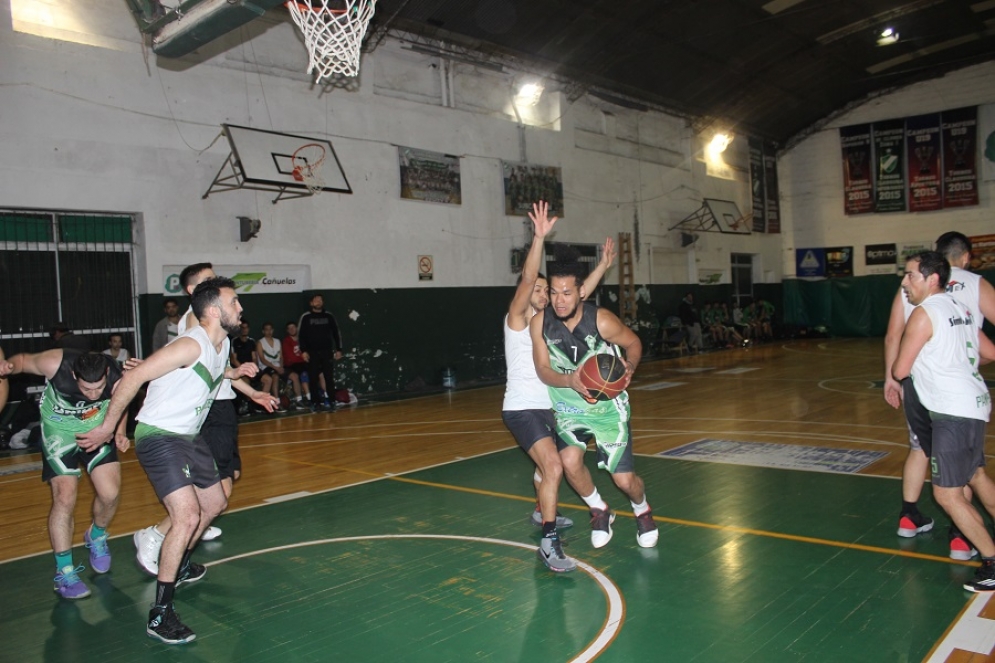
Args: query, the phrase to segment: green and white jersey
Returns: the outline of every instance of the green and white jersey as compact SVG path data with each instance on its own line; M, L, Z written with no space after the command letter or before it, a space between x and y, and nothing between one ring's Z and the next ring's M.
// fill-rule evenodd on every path
M44 447L48 458L57 459L77 448L75 434L88 432L104 422L113 387L121 377L121 369L113 359L103 354L108 370L105 388L97 400L88 400L79 389L78 382L73 373L72 366L81 352L77 350L64 349L62 362L54 376L46 382L39 407Z
M197 360L189 366L177 369L150 382L145 402L137 417L140 426L136 429L136 440L140 443L142 438L152 432L164 432L177 436L193 438L199 431L220 388L230 352L230 341L226 336L220 352L216 350L204 329L198 326L182 334L180 338L191 338L200 345L201 352Z
M551 308L545 311L543 323L543 335L549 351L550 365L556 372L565 374L575 372L591 355L602 354L620 354L616 348L600 336L597 327L597 307L589 303L582 303L582 316L580 321L572 332L553 314ZM627 393L623 391L616 399L589 403L573 389L549 387L549 391L553 409L557 414L584 415L618 414L620 406L626 406L628 402Z

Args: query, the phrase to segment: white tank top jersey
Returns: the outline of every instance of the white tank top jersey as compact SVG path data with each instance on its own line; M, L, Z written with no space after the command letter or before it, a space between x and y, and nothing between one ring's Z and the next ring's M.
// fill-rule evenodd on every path
M988 388L977 370L979 364L978 333L972 313L947 293L930 295L920 306L929 316L932 327L932 336L919 353L911 370L914 385L921 402L929 411L952 416L988 421L991 408L991 400Z
M231 380L225 379L215 399L216 400L233 400L236 396L235 392L231 385ZM193 314L191 305L182 316L177 324L178 332L178 337L186 333L187 329L187 320L188 316Z
M984 319L980 312L980 284L981 276L958 267L952 267L946 290L954 299L965 306L973 316L975 325L979 331L983 327ZM903 289L902 293L905 321L907 322L915 307L909 302Z
M280 341L274 338L271 342L267 342L266 337L261 337L259 341L264 356L271 364L278 367L282 366L282 345ZM261 362L262 357L256 362L261 370L268 367Z
M216 396L221 385L230 354L230 339L225 338L220 352L216 350L203 327L197 326L179 337L193 339L200 345L201 351L197 361L186 367L177 369L149 383L148 392L144 403L136 418L141 423L184 436L198 433L209 411L211 402Z
M503 411L515 411L533 409L547 410L552 407L547 386L538 378L533 358L530 332L528 327L521 331L512 330L508 325L508 316L504 317L504 341L507 371L507 381L503 407Z

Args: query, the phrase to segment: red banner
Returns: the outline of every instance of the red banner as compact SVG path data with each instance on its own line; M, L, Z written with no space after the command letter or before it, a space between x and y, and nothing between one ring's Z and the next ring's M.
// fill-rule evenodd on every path
M852 215L867 213L874 210L873 188L871 162L871 137L870 124L840 127L840 137L843 161L844 191L845 195L844 208L845 214Z
M941 116L942 120L943 162L943 207L975 206L979 204L978 192L977 141L977 106L942 112Z
M937 113L906 118L906 136L909 189L909 211L913 212L939 210L943 205L941 181L941 136L940 117Z

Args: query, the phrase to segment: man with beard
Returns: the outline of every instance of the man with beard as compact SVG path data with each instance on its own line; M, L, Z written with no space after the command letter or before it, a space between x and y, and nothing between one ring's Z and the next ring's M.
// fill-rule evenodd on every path
M587 295L582 277L583 269L574 256L563 255L548 266L551 307L537 313L530 322L535 366L540 380L548 386L556 420L556 430L567 446L560 454L567 480L576 488L582 483L583 457L591 437L596 441L598 466L610 472L614 482L629 498L636 518L638 546L649 548L658 544L658 530L646 499L643 480L634 472L628 396L625 391L609 401L593 401L577 370L592 355L607 353L619 355L626 367L627 385L641 358L642 348L639 338L612 313L582 301ZM613 536L611 525L616 517L592 485L592 493L580 495L591 510L591 543L596 549L605 546ZM617 346L624 350L624 359Z
M168 644L186 643L196 637L173 610L173 595L177 585L201 579L206 572L203 566L190 561L192 550L209 524L228 504L210 448L198 434L226 374L230 350L229 334L237 333L242 309L232 279L215 277L199 284L193 292L192 309L200 324L183 334L123 377L110 402L104 424L77 438L80 447L88 451L106 442L113 432L112 423L118 420L143 383L150 381L146 399L137 417L138 423L135 434L137 455L157 495L169 513L171 524L160 551L155 602L149 616L146 634Z
M309 303L310 309L302 315L298 324L298 340L303 359L308 363L308 379L312 402L312 411L322 407L331 408L331 400L335 396L334 363L342 358L342 340L339 328L333 315L324 309L323 296L314 294ZM324 378L325 395L323 399L320 384L320 377Z
M534 479L537 504L530 521L543 529L543 537L536 556L554 572L569 572L576 568L576 561L563 554L557 528L572 527L573 521L557 513L556 507L563 470L558 451L565 446L554 430L555 425L548 390L537 376L532 356L532 340L528 329L531 318L548 305L547 280L539 271L545 240L558 218L548 219L548 203L540 200L529 215L534 224L534 238L504 324L504 337L507 373L507 383L501 418L520 446L536 464ZM614 254L611 238L606 241L601 261L585 283L592 291L611 264ZM594 489L590 474L584 467L580 486L573 486L582 494L588 494Z

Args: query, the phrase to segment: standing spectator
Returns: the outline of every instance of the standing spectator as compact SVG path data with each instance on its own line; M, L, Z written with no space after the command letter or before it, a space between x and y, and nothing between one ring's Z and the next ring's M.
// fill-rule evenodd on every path
M340 331L334 316L325 310L322 295L314 295L310 301L310 310L303 314L298 324L299 332L299 343L303 358L308 364L308 379L312 400L312 409L331 409L330 399L335 391L334 362L342 357L342 343ZM319 376L323 376L325 381L325 393L323 398L319 384Z
M697 352L701 350L703 345L701 325L699 315L693 304L693 294L689 291L683 299L679 307L679 316L683 325L685 326L688 332L688 342L689 346L693 352Z
M50 331L50 336L53 341L56 348L78 350L82 352L88 352L92 350L89 339L74 334L66 323L62 322L58 322Z
M256 340L249 335L250 327L249 322L243 319L240 324L238 336L231 340L231 367L236 368L244 364L259 364L256 349ZM250 407L248 400L240 394L236 396L239 400L238 413L242 416L250 413Z
M295 400L291 405L292 409L305 406L302 399L302 391L305 398L310 402L310 396L308 382L300 380L302 375L306 378L307 372L307 364L303 359L298 340L298 329L296 323L290 321L285 328L286 335L282 340L282 361L287 379L291 382L295 396Z
M260 371L261 389L264 393L270 394L279 402L279 396L280 378L285 375L285 370L282 364L282 351L281 342L273 337L273 325L269 322L265 322L262 327L263 335L256 343L256 355ZM282 404L278 409L282 409Z
M123 367L130 357L128 350L123 348L123 336L119 333L111 333L108 337L108 348L103 351L103 354L109 356L115 360L119 366Z
M164 346L178 336L178 324L180 317L178 304L176 298L166 298L163 305L165 317L158 322L154 329L152 341L152 351L154 352Z

